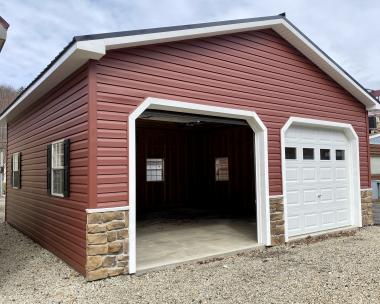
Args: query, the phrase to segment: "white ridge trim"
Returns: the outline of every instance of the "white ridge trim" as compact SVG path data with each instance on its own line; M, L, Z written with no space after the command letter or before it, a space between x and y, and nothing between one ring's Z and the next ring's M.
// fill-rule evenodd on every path
M119 207L100 208L96 208L86 209L86 213L99 213L104 212L121 211L126 211L130 209L129 206L121 206Z

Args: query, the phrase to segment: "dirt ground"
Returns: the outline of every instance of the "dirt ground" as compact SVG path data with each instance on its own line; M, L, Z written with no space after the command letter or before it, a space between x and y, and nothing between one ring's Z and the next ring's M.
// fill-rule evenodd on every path
M81 276L52 254L41 247L7 224L0 221L0 303L189 303L367 303L380 303L380 227L361 228L355 235L330 239L312 244L293 245L254 250L224 258L178 266L138 276L122 276L89 283ZM0 202L0 217L2 207Z

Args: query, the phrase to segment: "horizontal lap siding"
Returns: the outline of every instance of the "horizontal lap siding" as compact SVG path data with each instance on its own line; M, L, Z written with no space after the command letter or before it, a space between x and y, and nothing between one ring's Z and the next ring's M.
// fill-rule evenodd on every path
M56 88L18 118L8 123L8 152L7 195L6 214L8 223L14 226L60 257L80 272L84 273L85 261L85 234L86 216L85 212L88 202L88 177L87 173L88 165L88 87L87 68L84 68ZM47 144L63 138L69 138L71 143L70 148L70 196L66 199L49 196L46 189L47 165ZM10 181L11 175L11 154L21 151L21 189L12 189Z
M112 161L121 160L121 155L127 148L127 116L147 97L157 97L204 104L252 110L258 114L268 128L269 143L269 172L270 194L282 194L281 177L280 130L290 116L295 116L351 123L360 137L361 187L369 187L366 113L365 107L293 47L272 30L259 31L149 46L139 47L109 52L97 65L97 89L99 129L103 134L99 149L108 148L104 153L116 153L118 158L111 159L110 155L105 155L99 168L104 174L99 178L98 192L108 196L102 200L102 205L121 205L128 199L127 193L121 193L118 189L104 186L117 176L123 185L127 183L127 163L125 158L119 171L112 174ZM124 195L122 201L115 197Z

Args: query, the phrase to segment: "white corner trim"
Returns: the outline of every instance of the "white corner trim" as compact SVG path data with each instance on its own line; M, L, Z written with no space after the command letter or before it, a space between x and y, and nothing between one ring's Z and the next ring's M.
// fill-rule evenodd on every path
M136 141L136 126L135 121L147 108L152 109L186 113L241 119L246 120L255 133L255 152L256 184L257 228L258 244L270 246L271 242L270 230L269 197L268 160L268 149L267 128L255 112L231 108L207 105L171 100L148 97L129 115L128 126L128 130L129 184L129 204L130 208L129 217L129 273L136 273Z
M99 208L96 208L86 209L86 213L100 213L104 212L121 211L126 211L130 209L129 206L122 206L120 207Z
M285 236L285 241L288 242L289 240L287 225L287 204L286 189L285 146L285 139L286 131L293 125L310 126L340 130L344 132L349 140L350 173L350 196L352 199L352 207L351 222L352 226L360 227L362 226L361 207L360 180L360 166L359 143L359 139L354 129L351 124L334 122L332 121L311 119L298 117L290 117L281 130L281 156L282 186L284 197L283 201L284 205Z

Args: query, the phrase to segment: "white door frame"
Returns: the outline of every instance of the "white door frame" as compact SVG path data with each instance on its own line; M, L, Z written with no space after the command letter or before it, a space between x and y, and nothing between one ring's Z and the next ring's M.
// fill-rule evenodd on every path
M207 105L148 97L129 115L128 126L129 140L128 138L129 166L129 273L136 273L136 126L135 121L147 108L151 109L204 115L240 119L245 120L253 130L255 134L255 159L256 193L257 217L257 235L259 244L268 246L271 244L270 229L269 196L268 163L267 129L261 120L255 112L231 108Z
M339 130L345 133L349 143L349 150L347 154L350 178L349 179L350 191L349 196L351 199L351 226L362 227L361 206L360 181L360 169L359 146L359 139L357 134L351 124L342 123L330 121L312 119L297 117L290 117L281 130L281 153L282 175L282 183L284 207L285 237L285 241L288 242L289 240L287 225L287 208L286 185L285 154L285 138L286 132L292 125L315 127L335 130Z

